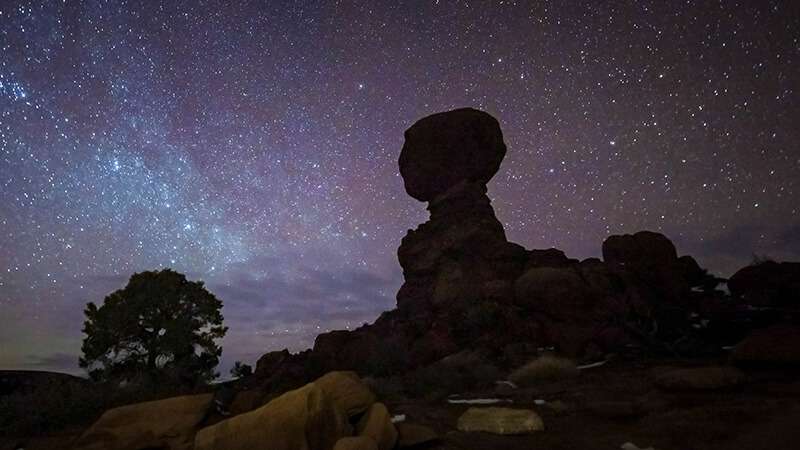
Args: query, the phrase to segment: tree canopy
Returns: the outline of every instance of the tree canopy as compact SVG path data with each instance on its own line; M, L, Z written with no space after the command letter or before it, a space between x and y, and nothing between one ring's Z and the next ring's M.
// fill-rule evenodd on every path
M86 318L83 330L86 336L83 341L80 366L87 369L94 380L127 380L140 379L159 382L167 380L187 384L209 381L216 375L213 370L218 364L222 349L215 342L226 334L221 312L222 302L206 289L202 281L188 281L184 275L170 269L135 273L125 287L108 295L99 308L90 301L84 311Z

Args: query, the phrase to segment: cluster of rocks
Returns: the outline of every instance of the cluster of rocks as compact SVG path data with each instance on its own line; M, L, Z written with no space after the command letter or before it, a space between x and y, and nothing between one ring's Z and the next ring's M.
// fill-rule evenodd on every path
M679 256L673 243L662 234L647 231L610 237L602 244L602 259L573 260L557 249L529 250L508 241L487 195L487 183L496 173L507 150L497 120L475 109L461 109L425 117L407 130L399 162L408 195L427 203L431 219L405 235L397 253L405 280L397 295L397 308L381 315L375 322L352 331L335 331L318 336L312 349L294 355L287 350L267 353L258 360L254 375L235 382L229 418L216 415L213 395L186 396L118 408L106 412L78 441L77 449L156 448L212 450L246 448L351 450L403 448L437 439L431 428L392 420L388 409L356 374L381 377L428 372L440 382L456 385L455 376L478 374L486 362L498 371L487 370L484 378L494 384L500 373L512 373L503 390L571 378L588 366L576 366L575 359L593 360L614 353L634 351L678 355L708 354L738 341L729 358L735 365L800 364L800 328L792 324L800 296L800 264L767 262L742 269L729 281L730 295L716 288L721 280L706 273L691 256ZM733 365L664 370L654 383L665 391L705 391L736 388L747 381L746 374ZM532 433L545 427L533 409L470 408L458 418L457 429L502 434ZM594 405L601 414L627 417L647 408L637 403ZM544 348L571 358L544 357L531 361Z
M630 349L669 354L689 354L716 351L741 339L754 324L737 322L729 297L716 287L722 280L708 274L690 255L679 256L673 243L662 234L647 231L610 237L602 244L603 259L573 260L557 249L529 250L508 241L487 195L487 182L495 175L507 150L498 122L488 114L474 109L459 109L423 118L407 130L398 165L409 196L427 203L431 219L405 235L397 253L405 280L397 295L397 308L382 315L372 324L350 331L335 331L318 336L313 349L296 355L285 351L265 354L258 362L255 377L267 390L285 388L288 380L307 380L329 370L356 370L363 374L380 375L403 373L433 364L467 349L480 352L501 367L516 367L531 359L540 348L554 348L562 354L590 359ZM797 267L781 265L779 270L766 266L742 272L732 279L731 291L741 299L780 293L781 298L797 298L797 287L786 281ZM788 293L775 286L793 286ZM763 277L763 269L775 276Z
M378 401L372 391L353 372L331 372L300 388L289 391L251 411L211 424L209 412L213 410L212 394L184 396L126 406L109 410L78 439L74 448L78 450L100 450L160 448L195 450L221 450L267 448L274 450L388 450L407 447L438 439L434 431L424 426L405 422L395 425L386 406Z

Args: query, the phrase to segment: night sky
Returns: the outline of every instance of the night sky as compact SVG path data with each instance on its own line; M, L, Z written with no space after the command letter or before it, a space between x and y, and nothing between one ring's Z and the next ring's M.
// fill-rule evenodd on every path
M252 363L266 350L308 348L319 331L359 326L391 307L403 277L395 253L404 232L427 219L426 206L405 195L397 164L404 130L424 115L467 105L486 110L500 120L509 152L488 190L509 238L529 248L558 247L574 258L599 256L602 240L610 234L650 229L662 232L713 272L727 277L756 256L800 260L800 9L795 1L485 2L414 1L346 2L13 1L3 0L0 5L0 368L54 369L77 373L84 305L122 287L133 272L170 267L202 281L223 301L228 334L223 343L223 374L235 359Z

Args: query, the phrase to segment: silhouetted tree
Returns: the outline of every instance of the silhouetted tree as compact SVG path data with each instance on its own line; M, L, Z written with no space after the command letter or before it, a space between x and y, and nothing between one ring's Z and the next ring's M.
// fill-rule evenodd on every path
M231 375L236 378L241 378L249 376L252 374L252 368L251 366L240 361L235 361L234 365L230 371Z
M129 380L142 379L154 382L171 381L183 384L193 384L209 381L216 376L212 369L218 364L222 349L214 341L223 337L228 328L222 325L223 319L221 312L222 302L206 289L203 282L188 281L184 275L169 269L150 271L134 274L125 287L108 295L100 308L90 301L84 311L86 316L83 331L86 335L82 345L83 355L78 363L96 380Z

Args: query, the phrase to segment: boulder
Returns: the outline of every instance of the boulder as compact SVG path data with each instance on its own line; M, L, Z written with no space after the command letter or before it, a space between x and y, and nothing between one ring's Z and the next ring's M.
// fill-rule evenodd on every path
M398 434L387 408L383 403L373 403L356 425L356 435L368 437L375 441L379 450L388 450L393 449L397 441Z
M342 411L349 417L359 414L367 410L375 401L375 396L369 388L358 376L355 372L345 371L330 372L313 382L331 399L338 409Z
M638 267L661 266L677 263L678 258L676 248L667 237L659 233L648 231L641 231L631 235L612 235L603 242L602 247L603 260L607 263Z
M345 437L336 442L333 450L378 450L378 447L373 439L363 436L358 436L354 437Z
M728 281L728 287L733 298L742 303L751 305L781 307L785 306L800 305L800 262L781 262L766 261L761 263L745 267L736 272Z
M480 184L486 184L498 170L506 152L506 148L498 121L487 113L469 108L464 108L431 115L419 120L405 132L405 141L399 160L400 172L404 180L406 190L410 196L421 201L430 201L462 181L476 182Z
M438 439L437 433L429 427L417 424L402 422L395 424L398 434L397 448L405 448L432 442Z
M486 407L484 408L470 408L459 417L457 424L458 430L466 432L480 431L494 434L507 435L529 434L544 429L543 420L531 409L518 409L494 407Z
M352 434L346 416L333 399L321 387L313 382L303 387L286 393L253 411L236 416L200 430L195 437L195 450L223 450L268 448L272 450L329 450L341 438Z
M123 450L147 448L168 448L172 450L191 449L196 429L208 412L212 400L213 394L183 396L123 406L106 411L76 442L74 450Z
M657 376L655 382L656 386L662 389L671 391L690 390L712 390L725 389L735 387L744 383L747 379L746 375L741 371L733 367L725 366L715 366L713 367L706 367L677 369L669 370Z
M561 319L583 319L591 305L591 298L588 286L577 271L571 268L535 267L525 272L514 284L515 298L515 304L537 311L543 312Z
M279 351L274 351L266 353L259 358L256 364L255 375L258 377L268 377L277 371L283 363L287 361L291 357L291 353L286 349Z
M777 325L768 328L755 331L734 347L731 357L733 362L740 365L757 366L776 366L787 365L796 366L800 365L800 327L791 325Z

